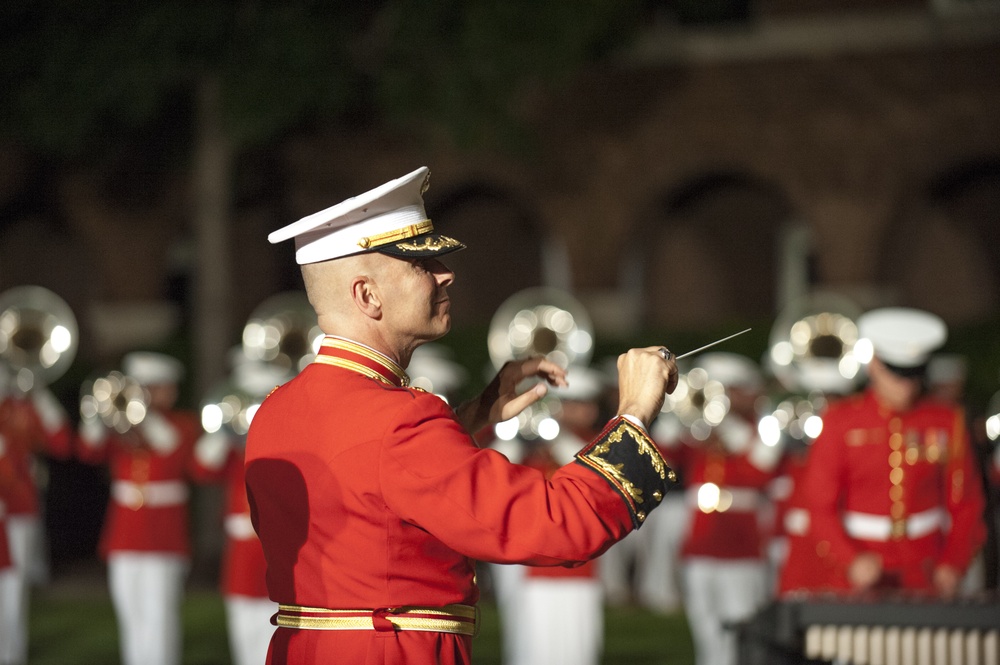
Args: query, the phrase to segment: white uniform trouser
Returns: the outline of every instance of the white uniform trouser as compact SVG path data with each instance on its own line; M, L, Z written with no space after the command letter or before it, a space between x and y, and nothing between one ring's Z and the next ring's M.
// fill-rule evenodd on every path
M12 567L0 575L0 665L21 665L27 662L29 601L31 568L35 557L35 550L40 537L41 526L39 518L34 515L8 515L6 519L8 540L12 563Z
M608 603L613 606L622 606L627 604L633 599L632 574L642 539L640 530L631 533L614 544L600 556L597 562L599 577Z
M517 619L519 626L516 633L523 643L517 652L519 660L514 665L598 665L603 647L603 596L599 580L584 578L551 578L527 576L523 581L521 593L522 603Z
M636 562L635 584L638 601L644 608L663 613L675 611L681 606L680 573L679 551L689 523L689 508L686 504L683 492L672 492L667 494L660 506L650 514L635 536L640 539Z
M270 640L275 629L270 622L271 617L278 611L278 605L270 599L237 595L225 595L226 622L233 665L264 665Z
M186 557L176 554L137 552L115 552L108 556L108 574L110 591L118 622L120 647L124 665L179 665L182 653L182 636L181 615L185 578L189 567Z
M693 639L697 665L736 665L737 647L735 631L725 627L749 618L766 602L766 565L763 561L747 560L733 560L694 557L686 559L682 569L685 595L685 608Z
M524 566L511 564L489 564L490 575L492 579L500 622L502 661L505 665L514 665L521 662L522 657L518 651L523 648L523 641L518 634L519 624L518 619L523 603L521 596L526 569Z

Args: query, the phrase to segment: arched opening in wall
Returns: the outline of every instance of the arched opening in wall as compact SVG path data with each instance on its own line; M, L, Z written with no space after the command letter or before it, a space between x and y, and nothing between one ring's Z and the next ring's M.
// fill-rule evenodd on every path
M736 320L750 320L773 316L775 311L779 232L790 216L790 206L783 192L773 185L743 172L722 171L703 174L666 193L652 208L635 237L647 239L639 247L638 277L625 275L626 281L640 281L644 295L646 324L658 328L695 329Z
M543 284L543 261L545 237L536 216L532 215L525 204L510 194L488 186L474 183L445 194L439 199L427 201L427 208L437 231L454 237L467 245L467 249L448 255L445 261L456 273L455 284L449 288L452 304L453 328L471 327L485 328L502 302L518 290Z
M899 304L923 308L935 312L953 324L977 322L996 314L1000 308L1000 245L996 229L1000 214L1000 157L968 163L942 173L930 183L925 196L916 197L913 204L904 208L890 226L883 241L880 279L891 286Z

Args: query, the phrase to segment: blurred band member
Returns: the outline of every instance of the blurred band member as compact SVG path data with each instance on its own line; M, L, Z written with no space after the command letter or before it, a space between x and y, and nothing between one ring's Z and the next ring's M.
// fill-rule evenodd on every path
M183 372L181 363L168 355L137 351L124 357L122 371L140 383L148 392L148 411L143 421L122 434L108 429L98 420L82 421L78 457L86 463L108 465L111 477L110 498L99 546L101 555L107 560L110 591L118 622L121 653L124 665L179 665L182 651L181 605L190 556L188 525L188 479L197 473L193 451L200 429L194 415L174 409Z
M766 488L773 477L780 457L780 448L764 444L757 431L756 401L761 395L763 384L757 364L742 355L727 353L708 353L696 358L694 365L706 373L708 380L721 383L729 402L728 412L703 441L688 439L684 445L664 449L670 463L679 467L686 480L688 527L681 549L684 604L693 638L697 665L736 665L736 636L730 626L752 616L768 598L767 570L760 518Z
M71 456L71 430L65 410L48 389L37 386L24 395L10 386L0 402L0 456L6 459L5 477L1 479L0 494L6 497L6 534L13 566L0 585L0 623L8 627L7 639L0 640L0 661L3 665L27 663L30 584L46 574L47 555L42 527L40 490L36 481L38 456L44 455L65 459Z
M925 311L903 308L885 308L867 312L858 321L860 335L871 342L874 356L868 366L869 387L861 394L830 406L824 417L824 429L812 446L804 481L809 490L806 496L817 554L831 575L828 585L835 590L901 589L935 593L946 598L955 595L965 570L984 542L984 496L974 454L969 445L965 417L960 407L924 398L925 372L930 353L944 343L948 331L942 319Z
M224 554L221 569L221 590L224 600L230 649L234 665L262 665L266 658L268 645L274 629L270 621L279 606L268 598L266 583L266 562L260 542L252 526L245 485L244 462L245 435L241 437L229 428L221 428L216 431L203 434L196 443L195 454L200 465L211 472L215 480L222 480L225 485L225 505L223 526L225 534ZM246 359L233 367L232 382L253 404L246 405L252 410L270 391L288 379L287 373L266 363Z
M514 637L519 643L515 651L516 657L510 661L515 665L596 665L600 662L604 639L603 594L595 560L577 566L525 567L517 601L508 605L505 629L514 629ZM552 440L541 439L534 444L524 464L538 469L548 476L564 465L572 462L574 456L597 434L598 414L602 382L598 371L572 365L567 371L567 386L554 389L551 393L559 400L555 419L559 426L559 434Z

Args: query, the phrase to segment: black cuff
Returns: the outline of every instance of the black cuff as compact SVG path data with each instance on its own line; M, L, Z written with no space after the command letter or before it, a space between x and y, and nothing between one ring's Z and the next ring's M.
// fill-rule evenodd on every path
M605 478L624 500L632 517L633 527L638 529L645 520L649 512L660 504L665 494L676 481L676 474L667 465L656 446L646 433L625 418L617 417L608 424L598 437L577 454L575 461L593 470Z

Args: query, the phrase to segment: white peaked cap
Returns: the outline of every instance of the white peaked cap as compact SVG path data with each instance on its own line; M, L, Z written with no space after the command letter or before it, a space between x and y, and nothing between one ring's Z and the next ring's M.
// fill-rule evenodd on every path
M133 378L142 385L170 384L179 382L184 376L184 366L179 360L171 356L161 353L142 351L127 353L122 360L122 370L124 374Z
M550 386L550 394L563 400L586 401L597 399L601 393L605 380L601 372L591 368L575 365L571 365L566 372L566 378L568 385L564 387Z
M947 326L941 318L933 314L922 310L907 308L882 308L867 312L858 319L859 336L871 342L874 355L887 364L902 368L913 368L923 366L928 360L931 352L943 345L947 338Z
M705 370L709 379L717 381L727 387L757 389L764 385L759 365L748 357L739 354L724 352L710 352L697 357L693 364Z
M375 251L401 257L416 257L439 256L464 248L463 244L453 239L434 233L433 226L426 214L422 197L429 184L429 168L421 167L413 172L328 208L312 214L269 234L268 239L271 244L291 239L295 240L297 264L315 263L359 253Z
M421 346L414 350L406 370L412 385L439 394L446 394L461 387L467 379L467 372L461 365L454 361L448 349L440 345L430 343Z

